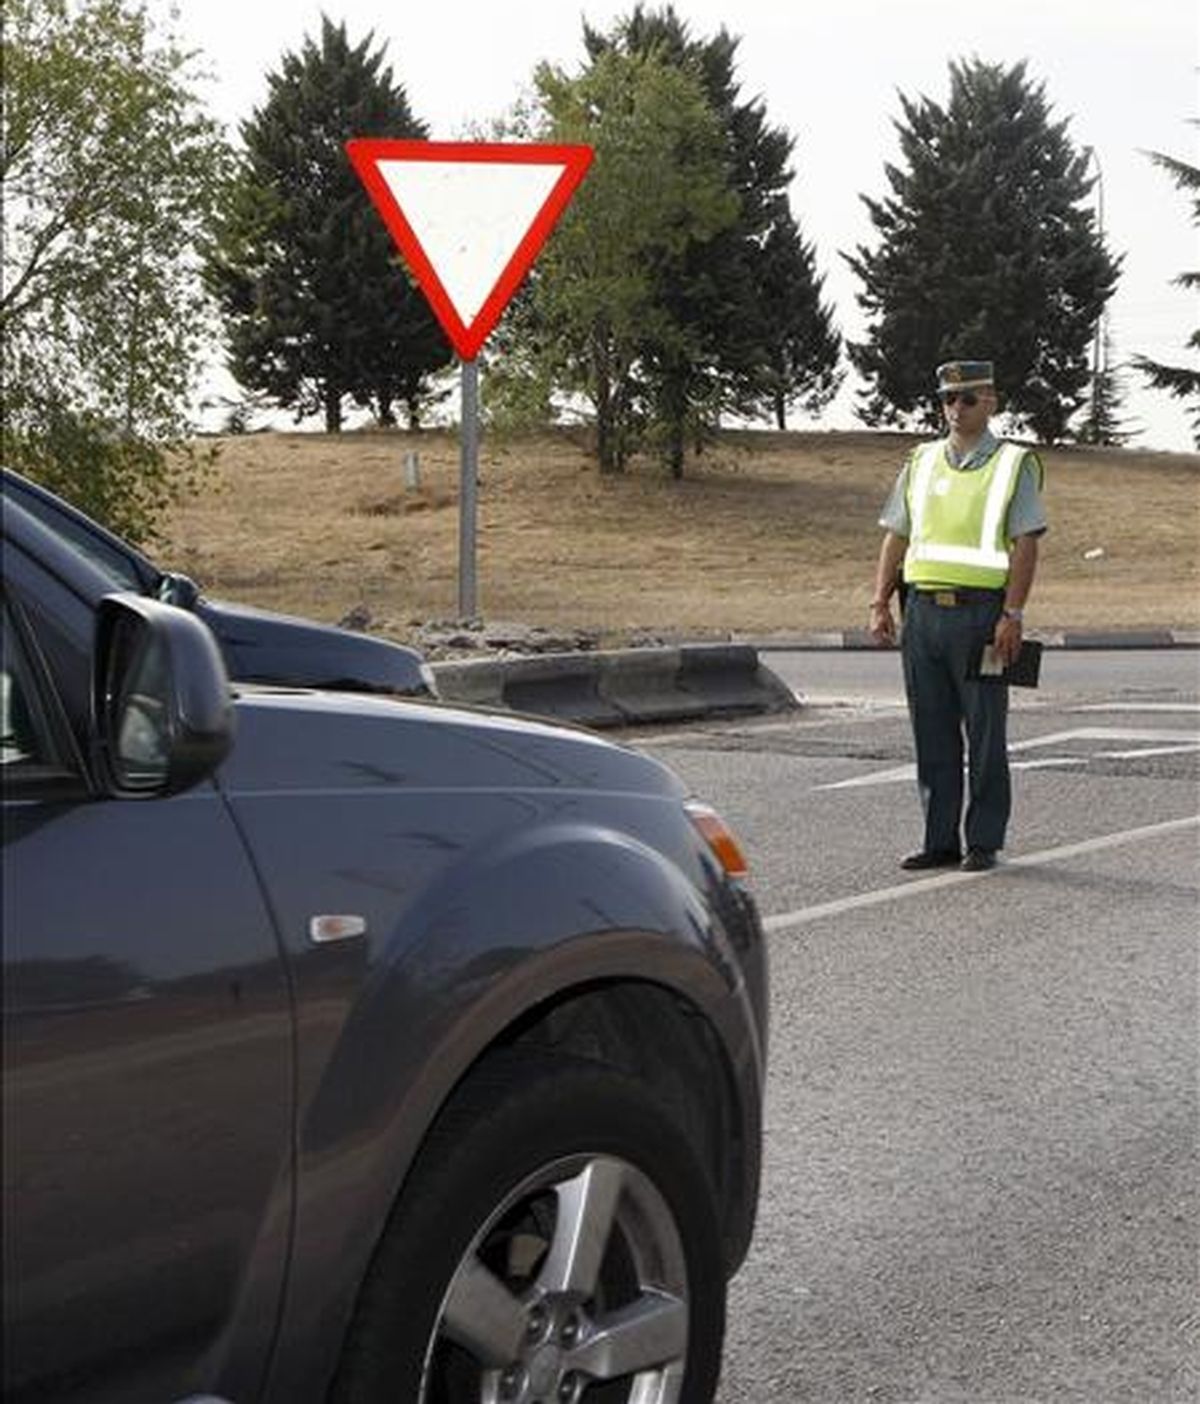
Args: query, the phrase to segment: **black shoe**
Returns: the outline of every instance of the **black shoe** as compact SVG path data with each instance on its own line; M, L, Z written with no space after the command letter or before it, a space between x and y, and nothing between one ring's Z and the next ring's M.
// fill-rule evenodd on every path
M996 866L996 851L977 847L971 847L962 861L961 866L964 871L986 871Z
M903 870L922 870L958 866L962 856L958 849L948 850L921 851L912 854L903 859L900 865Z

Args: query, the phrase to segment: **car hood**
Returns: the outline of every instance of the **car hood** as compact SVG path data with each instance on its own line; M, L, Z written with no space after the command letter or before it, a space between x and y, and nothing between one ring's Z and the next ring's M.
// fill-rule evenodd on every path
M200 597L194 609L218 638L231 675L239 681L429 697L437 694L432 675L419 653L403 645L355 632L236 603Z
M237 742L222 769L222 784L240 790L424 788L431 789L512 789L556 787L682 799L687 791L675 775L657 761L581 728L481 708L370 695L239 685L236 690Z

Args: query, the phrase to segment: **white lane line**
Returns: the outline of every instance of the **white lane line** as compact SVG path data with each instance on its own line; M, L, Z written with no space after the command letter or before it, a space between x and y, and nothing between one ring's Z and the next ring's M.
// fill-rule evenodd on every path
M1195 732L1170 729L1084 727L1076 729L1047 734L1008 744L1010 753L1075 740L1170 742L1194 741L1198 739Z
M1171 729L1081 727L1072 730L1053 732L1008 744L1009 756L1048 746L1080 741L1141 742L1165 742L1188 750L1200 743L1194 732ZM863 788L915 780L916 774L915 763L852 777L838 782L827 782L813 787L814 791L825 791ZM1014 762L1012 769L1037 768L1033 762ZM1166 750L1130 752L1129 756L1171 753ZM1068 758L1047 761L1050 765L1067 763ZM1078 763L1086 763L1088 758L1087 754L1078 758Z
M914 781L916 776L916 767L914 763L909 763L899 767L849 778L838 782L827 782L813 787L814 791L825 791L864 788L872 786Z
M916 782L916 764L910 763L904 766L860 776L837 782L827 782L813 787L814 791L840 790L871 787L881 785ZM1064 756L1010 761L1010 770L1014 772L1058 767L1085 766L1088 762L1089 756ZM1131 754L1139 755L1148 753L1136 752Z
M1096 758L1125 759L1138 759L1149 757L1188 753L1200 751L1200 742L1188 744L1121 751L1101 751L1092 753Z
M1044 757L1036 759L1010 762L1010 771L1033 770L1054 767L1087 765L1089 757L1085 756L1075 757Z
M1175 703L1130 702L1121 703L1087 704L1065 709L1073 713L1102 712L1127 713L1141 712L1162 713L1178 712L1185 713L1200 713L1200 703Z
M960 883L1001 874L1007 869L1040 866L1189 828L1200 827L1200 814L1119 832L1014 858L987 872L965 873L957 870L765 918L762 926L769 934L792 929L826 917L883 904Z

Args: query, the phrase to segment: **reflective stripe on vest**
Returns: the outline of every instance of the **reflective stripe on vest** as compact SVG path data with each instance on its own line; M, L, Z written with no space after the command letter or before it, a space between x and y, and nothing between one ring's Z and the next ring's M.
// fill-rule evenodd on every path
M918 452L912 467L910 486L910 542L905 558L905 577L909 580L933 579L937 573L919 569L925 564L958 567L951 576L937 576L949 583L1002 585L1009 571L1009 555L1004 529L1007 511L1015 487L1016 475L1026 451L1022 446L1006 442L1000 447L990 477L978 538L974 542L929 540L926 511L943 448L941 441L924 445ZM977 481L981 488L989 475L987 467L969 471L982 476Z

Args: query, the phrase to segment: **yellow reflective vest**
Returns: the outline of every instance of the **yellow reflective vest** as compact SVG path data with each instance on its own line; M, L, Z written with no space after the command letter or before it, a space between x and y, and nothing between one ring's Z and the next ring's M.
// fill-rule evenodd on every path
M965 471L950 466L942 440L920 446L910 461L906 494L910 525L909 542L904 561L904 579L909 586L952 585L981 588L1003 588L1009 573L1009 543L1006 530L1008 510L1016 489L1019 468L1027 450L1022 446L1002 441L984 464Z

